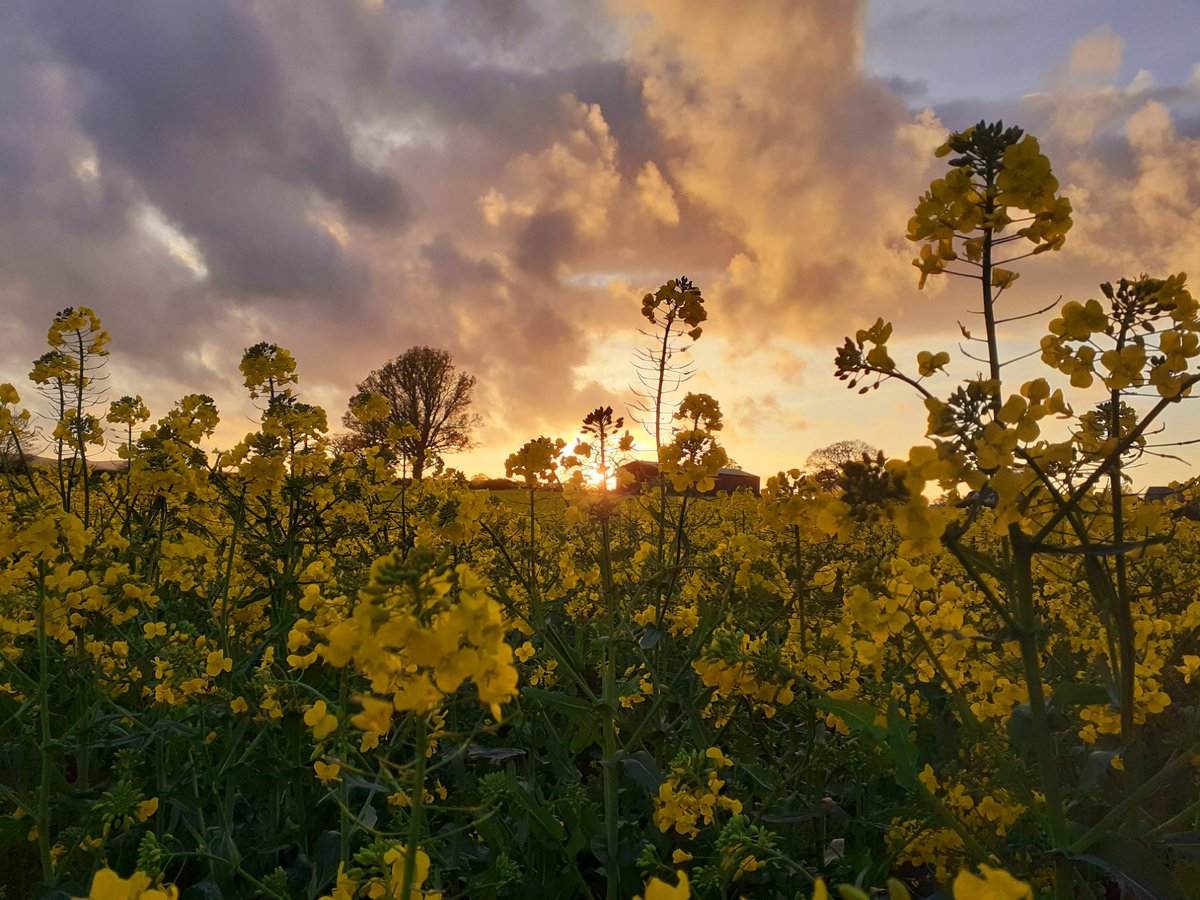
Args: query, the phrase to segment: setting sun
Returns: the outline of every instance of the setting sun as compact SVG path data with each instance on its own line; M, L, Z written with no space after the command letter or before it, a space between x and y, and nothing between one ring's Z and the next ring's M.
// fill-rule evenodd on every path
M609 472L606 477L598 468L584 467L584 481L590 486L599 489L602 485L606 483L609 490L614 490L617 485L617 477L615 472Z

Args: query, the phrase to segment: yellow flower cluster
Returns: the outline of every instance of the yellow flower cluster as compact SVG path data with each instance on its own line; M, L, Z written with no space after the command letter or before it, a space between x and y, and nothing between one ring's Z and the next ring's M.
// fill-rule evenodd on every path
M239 365L239 369L244 377L244 384L253 399L265 393L273 397L278 389L288 390L287 386L297 382L296 363L290 352L273 344L264 342L253 346L246 351Z
M432 711L469 679L475 684L480 701L500 719L500 705L515 696L518 677L511 646L504 639L509 628L496 601L488 594L485 583L465 564L452 567L418 547L407 556L396 551L379 559L372 567L370 583L362 591L350 617L331 627L319 652L330 665L340 668L352 664L368 678L375 698L385 697L395 711L423 714ZM386 733L390 714L373 705L364 705L364 720L375 733Z
M767 645L766 637L753 638L745 634L719 634L702 656L691 664L705 686L713 689L713 695L703 712L706 716L713 715L715 710L725 710L716 716L717 726L728 720L729 710L726 701L739 697L750 700L753 708L769 718L776 716L778 708L790 706L795 698L791 680L780 681L777 674L764 672L753 660L762 653Z
M979 868L979 876L963 870L955 877L952 888L954 900L1033 900L1034 894L1030 886L1016 878L1006 871L983 864Z
M412 883L407 896L403 896L403 880L408 847L398 845L385 850L378 865L348 870L344 864L340 864L334 889L330 894L322 896L321 900L359 900L364 897L370 900L442 900L442 892L422 887L429 876L431 862L427 852L417 848Z
M726 783L720 776L720 769L734 765L717 747L710 747L702 755L698 752L682 753L673 761L670 773L660 788L655 800L654 822L663 833L673 830L678 834L695 838L699 833L699 825L712 825L719 809L736 815L743 810L740 800L722 796L721 792Z
M510 478L516 476L522 478L530 487L542 484L548 484L557 481L557 474L562 463L562 453L566 446L566 440L540 437L526 442L519 450L509 455L505 464L506 475Z
M662 472L671 483L672 489L678 492L693 490L702 493L712 490L719 470L728 463L726 451L717 442L714 435L723 427L722 416L717 401L707 394L688 393L673 418L687 423L675 431L672 441L659 449L659 462Z
M658 877L653 877L646 883L644 897L636 894L634 900L689 900L691 894L688 877L684 870L676 870L677 884L673 887Z
M951 170L942 178L934 180L920 200L908 225L908 239L923 244L913 264L920 272L919 287L923 288L929 275L945 273L947 264L964 256L969 263L981 263L986 239L1003 234L1016 220L1030 220L1013 233L1035 244L1033 254L1060 249L1072 224L1070 202L1057 194L1059 186L1047 157L1041 151L1037 139L1030 135L1020 136L1019 130L990 134L991 128L981 125L952 135L938 151L938 155L963 154L951 162ZM1017 273L998 268L992 272L992 286L1006 288L1016 279ZM994 140L1007 143L999 157L995 157Z
M1063 305L1060 315L1049 323L1049 332L1041 341L1041 358L1047 365L1069 376L1073 387L1089 388L1097 374L1108 390L1120 391L1152 385L1163 398L1175 399L1184 389L1182 376L1192 359L1200 355L1200 305L1186 288L1186 276L1180 272L1165 279L1145 278L1100 286L1114 308L1111 318L1099 300L1071 301ZM1101 350L1095 338L1103 334L1114 346ZM1097 372L1097 360L1106 372Z
M105 868L95 873L90 890L86 898L77 898L77 900L177 900L179 892L175 887L158 885L150 876L142 872L136 872L127 879L123 879L112 870Z

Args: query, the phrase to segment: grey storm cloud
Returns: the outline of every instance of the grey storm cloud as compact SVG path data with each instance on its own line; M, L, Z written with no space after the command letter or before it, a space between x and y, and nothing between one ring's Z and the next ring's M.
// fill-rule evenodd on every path
M448 292L477 285L497 282L502 276L492 261L471 259L462 253L449 233L443 231L438 233L430 242L421 246L421 254L431 267L433 280L437 287Z
M645 114L640 80L632 76L626 65L620 60L593 60L534 74L497 66L475 65L466 67L441 59L416 62L405 68L398 89L415 106L430 110L439 120L485 133L489 141L500 145L510 153L534 151L554 136L554 122L546 116L564 94L571 94L583 102L600 105L629 165L651 158L658 150L654 129Z
M410 214L402 187L394 178L371 171L355 161L339 118L319 99L292 95L287 72L280 70L268 31L242 5L208 2L200 4L58 4L33 6L35 23L70 70L77 89L78 123L97 148L103 170L113 166L140 186L147 200L196 244L219 289L234 295L317 296L326 291L352 295L362 290L370 276L365 267L347 255L329 232L304 217L306 192L315 189L352 217L391 227L403 226Z
M536 213L528 219L517 238L515 250L515 261L521 269L536 277L546 280L553 280L561 267L577 244L574 222L570 214L561 210L551 210Z

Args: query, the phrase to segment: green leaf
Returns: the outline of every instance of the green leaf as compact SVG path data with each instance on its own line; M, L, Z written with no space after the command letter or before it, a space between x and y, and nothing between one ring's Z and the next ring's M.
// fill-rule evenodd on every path
M528 700L546 705L568 714L572 712L583 713L590 715L594 714L594 705L586 699L572 696L559 691L549 691L527 685L521 691L523 697Z
M886 744L886 732L874 723L880 713L867 702L854 700L840 700L827 697L816 697L809 701L813 707L823 712L835 715L842 719L853 733L860 734L880 746Z
M594 743L600 743L598 724L601 718L597 713L600 708L596 703L558 691L548 691L533 687L524 687L521 692L526 700L541 704L566 716L575 728L568 744L572 753L577 753Z
M206 839L208 846L208 852L217 858L225 861L235 867L242 861L242 856L236 845L232 835L228 830L214 826L209 828L206 833Z
M562 818L569 826L569 837L564 848L567 859L574 859L581 852L590 846L592 841L600 832L602 827L596 805L585 799L583 802L560 803L558 807L562 814Z
M1163 835L1155 844L1167 848L1173 855L1193 859L1200 859L1200 832L1192 831L1188 832L1178 832Z
M1100 705L1112 702L1112 698L1108 690L1103 685L1090 685L1071 682L1064 682L1055 686L1048 704L1048 710L1052 712L1064 712L1070 707Z
M652 626L646 629L639 641L639 647L642 649L651 649L660 643L663 635L662 631Z
M646 750L640 750L622 760L626 775L632 780L651 794L655 795L664 781L664 776L651 755Z
M24 817L0 816L0 844L18 843L25 840L30 831L31 823L29 819Z
M830 797L826 797L821 802L814 804L807 810L775 814L764 814L759 817L764 822L780 824L796 824L822 817L827 817L830 822L841 827L849 822L851 817L839 804Z
M487 748L487 747L472 746L468 751L468 755L473 759L481 758L494 762L498 762L525 755L527 751L523 749L510 747Z
M521 807L529 816L530 821L536 831L555 844L561 843L567 837L564 827L550 812L545 805L541 803L525 788L518 786L513 792L513 796Z
M317 839L313 856L313 871L310 888L314 893L333 883L336 876L340 858L341 842L340 834L336 831L326 829Z
M350 772L345 772L343 778L348 787L353 788L361 788L373 793L390 793L387 787L381 784Z
M1010 715L1007 725L1008 736L1014 748L1025 753L1033 747L1034 737L1031 708L1028 703L1023 703L1014 707Z
M1120 835L1111 834L1092 845L1086 853L1078 855L1076 859L1094 865L1156 900L1184 900L1184 895L1175 882L1170 872L1153 852L1142 845Z
M905 719L896 703L889 703L887 716L888 722L887 748L895 769L895 780L898 785L907 790L916 790L918 785L918 761L916 748L909 739L911 731L910 723Z
M601 736L594 723L577 723L577 727L569 740L568 748L572 754L578 754L589 747L595 745L599 745L601 741Z

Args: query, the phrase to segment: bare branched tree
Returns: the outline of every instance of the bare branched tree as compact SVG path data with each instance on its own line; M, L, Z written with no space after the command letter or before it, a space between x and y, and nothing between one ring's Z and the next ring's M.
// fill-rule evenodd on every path
M467 449L472 445L471 432L482 423L480 417L469 412L476 377L457 371L449 351L418 345L373 371L358 386L342 423L352 432L342 444L345 450L375 446L389 448L410 463L413 479L420 480L429 465L440 462L443 454ZM373 398L377 394L386 401L387 409L380 417L362 416L356 411Z

